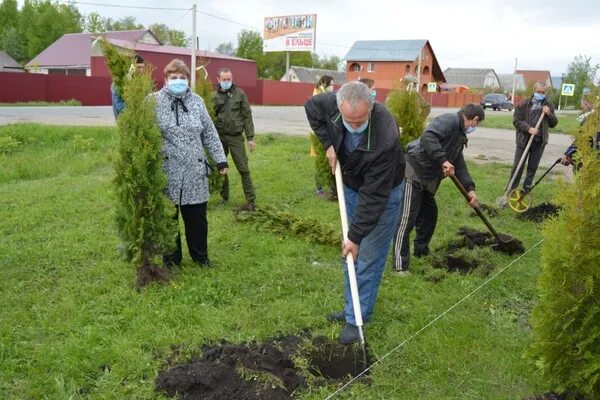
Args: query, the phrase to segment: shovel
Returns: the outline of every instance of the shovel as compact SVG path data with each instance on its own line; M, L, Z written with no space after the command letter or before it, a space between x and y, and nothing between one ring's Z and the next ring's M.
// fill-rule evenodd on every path
M482 212L478 205L474 209L477 214L498 242L491 246L494 250L498 250L510 254L517 252L523 252L524 248L522 242L517 239L505 234L499 234L494 228ZM466 190L455 175L450 175L451 179L467 201L467 202L471 200Z
M529 153L530 148L536 135L531 135L528 141L525 149L516 169L507 186L506 186L504 194L498 198L496 202L498 207L505 207L508 202L508 197L514 182L526 159ZM545 114L542 112L535 126L535 129L539 130L540 127Z
M358 329L361 347L363 351L363 355L366 359L365 341L363 331L363 322L357 282L353 256L350 252L346 257L347 267L351 293L353 307L356 325ZM339 161L337 161L335 171L336 187L341 220L343 237L344 244L348 239L348 221L345 200L344 189L342 178L341 167Z

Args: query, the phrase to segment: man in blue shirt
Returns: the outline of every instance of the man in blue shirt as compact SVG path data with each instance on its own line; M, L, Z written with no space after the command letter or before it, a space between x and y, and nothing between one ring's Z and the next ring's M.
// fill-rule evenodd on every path
M121 87L119 89L113 81L110 88L111 94L113 113L116 120L121 113L122 113L125 107L125 103L122 97ZM134 58L136 65L137 72L138 71L142 70L144 66L144 59L140 56L137 53Z

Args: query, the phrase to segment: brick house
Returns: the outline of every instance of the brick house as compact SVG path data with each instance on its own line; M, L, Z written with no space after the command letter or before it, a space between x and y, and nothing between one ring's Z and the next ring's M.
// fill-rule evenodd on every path
M526 87L533 83L538 82L544 82L549 88L553 88L553 85L551 76L550 71L544 70L516 70L517 74L523 75L525 82Z
M419 79L421 92L427 92L427 82L437 82L438 86L446 81L431 45L428 40L374 40L370 41L356 41L344 58L346 62L346 82L363 78L369 78L375 80L375 88L392 89L397 82L407 77L415 80ZM421 70L419 75L419 57L421 53Z

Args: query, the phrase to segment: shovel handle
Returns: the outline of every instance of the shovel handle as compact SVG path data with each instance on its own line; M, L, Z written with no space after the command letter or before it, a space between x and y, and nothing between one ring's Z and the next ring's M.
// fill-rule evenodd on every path
M535 135L530 135L526 147L514 173L505 189L505 193L504 193L503 197L507 197L516 178L528 155L529 151L534 139ZM546 114L542 112L535 126L535 129L539 130L540 127L545 115Z
M358 328L361 345L364 345L364 336L362 328L363 324L362 313L360 302L354 259L351 253L349 253L346 258L348 277L350 285L353 308L355 316L355 323ZM349 229L342 176L341 167L339 161L336 161L335 177L337 193L342 229L343 238L344 244L348 239L348 229Z
M484 223L489 230L494 236L497 239L502 242L502 240L500 236L485 216L482 212L479 206L473 207L473 208L477 214ZM453 182L462 194L465 199L469 202L470 198L466 190L455 175L451 175L450 177Z

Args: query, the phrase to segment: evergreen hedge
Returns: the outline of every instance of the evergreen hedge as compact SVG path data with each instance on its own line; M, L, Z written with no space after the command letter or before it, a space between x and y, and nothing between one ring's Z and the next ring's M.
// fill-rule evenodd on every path
M597 152L590 147L590 140L600 129L600 106L596 104L596 110L588 119L582 130L576 134L578 150L575 162L581 162L581 168L576 172L574 184L564 187L558 200L563 209L558 217L545 224L543 231L544 241L541 257L542 270L538 283L540 301L533 311L534 344L531 352L542 372L543 377L552 390L581 395L594 399L600 399L600 163Z

